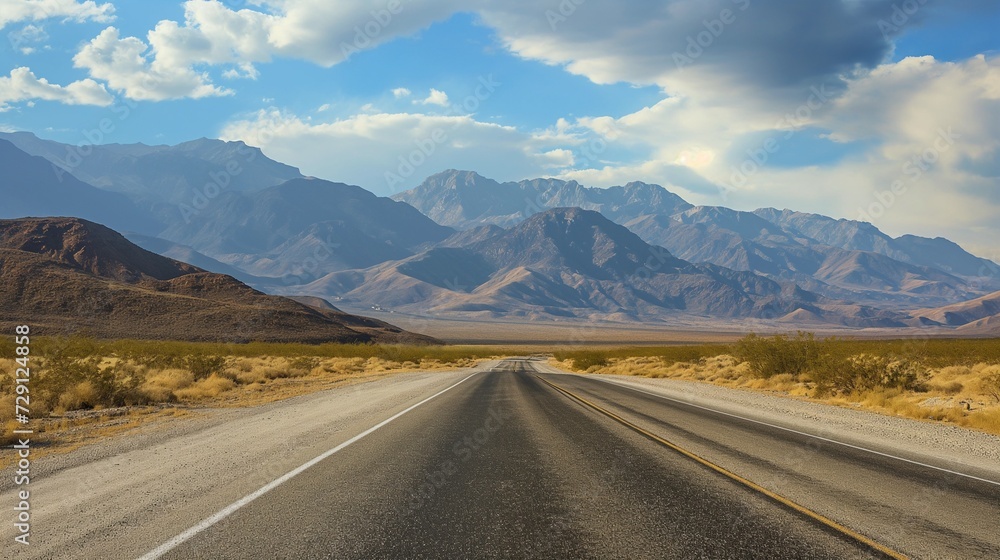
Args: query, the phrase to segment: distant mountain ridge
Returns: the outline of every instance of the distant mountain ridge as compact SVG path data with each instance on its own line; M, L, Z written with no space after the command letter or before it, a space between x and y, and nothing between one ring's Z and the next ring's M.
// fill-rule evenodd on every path
M168 258L190 264L207 271L231 276L243 282L253 286L266 284L273 279L256 277L239 269L216 260L203 254L188 246L172 242L161 238L130 233L125 235L129 241L146 250Z
M28 154L44 157L53 164L48 170L58 178L70 175L95 187L127 196L140 208L155 213L160 222L165 224L185 217L187 213L198 209L225 191L253 191L276 185L289 180L304 177L297 168L269 159L258 149L241 142L231 142L202 138L173 146L136 144L109 144L80 147L43 139L27 132L0 133L0 138L9 141Z
M257 276L283 277L291 276L308 281L332 271L365 267L410 256L418 245L442 241L455 231L437 224L409 205L379 197L359 187L304 177L258 191L245 193L227 192L216 198L209 210L195 215L189 222L177 221L161 233L160 237L195 248L213 258Z
M996 325L1000 320L1000 292L995 292L982 297L968 301L937 308L919 310L913 313L916 316L945 325L956 327L963 327L967 329L974 329L985 324Z
M862 224L816 216L816 220L829 226L817 230L828 235L823 240L843 246L825 244L794 228L788 228L761 218L758 214L715 207L696 207L674 216L645 216L625 224L649 241L671 249L684 259L703 260L738 270L750 270L778 279L794 281L807 288L835 298L858 300L881 305L910 305L943 304L979 296L977 283L934 267L913 264L916 258L906 257L899 249L892 252L906 260L897 260L885 254L894 248L895 241L868 224ZM843 230L879 233L878 237L864 235L862 240L843 234ZM955 246L954 254L975 258ZM880 252L860 250L859 246L884 250ZM834 225L841 228L840 239L835 236Z
M920 266L932 267L948 273L970 277L980 277L1000 274L1000 265L989 260L972 255L953 242L940 237L931 239L907 234L893 239L869 223L843 219L835 219L820 215L769 208L755 210L755 214L780 226L787 232L812 239L820 243L848 250L858 250L878 253L899 261Z
M304 177L296 168L268 159L260 150L239 142L200 139L172 146L150 146L142 144L112 144L86 147L86 155L67 165L66 154L80 154L77 147L39 138L29 132L0 133L0 158L6 152L32 164L11 163L8 178L1 187L12 190L6 214L0 208L0 217L67 215L89 218L135 236L141 243L162 253L196 261L213 270L231 274L261 287L308 281L334 270L363 267L412 255L414 246L441 241L454 231L439 225L408 205L377 196L359 187ZM37 203L14 204L21 198L35 196ZM18 170L31 175L15 182ZM78 180L76 175L88 178L89 184ZM19 148L1 138L17 143Z
M623 186L604 189L585 187L574 181L564 181L556 179L536 179L517 182L499 183L470 171L449 170L429 177L420 186L396 195L392 199L410 204L440 224L463 229L488 224L506 227L516 224L539 212L553 208L574 207L597 211L616 222L651 213L674 213L692 207L689 203L658 185L635 182Z
M300 289L302 294L335 297L343 301L420 313L462 314L482 318L563 318L620 321L660 321L673 317L758 317L776 319L804 312L829 323L859 326L901 326L906 316L846 306L806 292L789 283L784 285L749 272L739 272L708 264L697 265L678 259L663 249L649 245L633 233L596 212L574 208L559 208L540 213L509 229L487 228L470 237L461 231L441 245L402 261L385 263L365 270L334 272Z
M829 297L900 308L947 304L977 297L992 289L1000 289L1000 265L974 256L948 240L925 238L909 235L894 239L867 223L770 208L747 212L722 207L694 206L662 187L637 183L609 189L589 189L571 181L540 179L501 184L468 171L451 170L431 176L418 187L393 197L408 202L443 224L463 229L486 225L511 225L557 205L593 207L612 220L631 229L649 243L665 248L678 257L695 263L710 263L741 271L751 271L779 281L791 281Z
M54 335L82 331L98 337L167 339L205 341L386 342L434 342L428 338L406 332L385 323L340 312L309 307L285 298L263 294L228 276L207 272L188 264L168 259L132 244L115 231L98 224L74 218L31 218L0 221L0 276L4 281L0 291L0 324L32 321L34 333Z
M51 164L43 158L27 154L6 140L0 139L0 196L3 200L0 204L0 218L18 218L28 216L77 216L111 225L117 228L147 233L156 233L159 227L152 215L136 207L123 195L96 188L77 179L71 175L57 176L53 171Z

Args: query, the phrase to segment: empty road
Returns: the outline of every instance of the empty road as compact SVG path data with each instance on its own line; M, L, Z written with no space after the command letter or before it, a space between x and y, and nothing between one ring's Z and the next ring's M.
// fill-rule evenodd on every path
M161 508L162 530L144 528L157 518L136 513L123 527L94 528L58 548L40 546L12 557L220 559L225 558L866 558L1000 558L1000 486L980 473L959 473L744 419L584 376L555 374L529 360L512 359L455 377L443 386L421 386L421 393L383 412L379 421L332 438L336 445L268 476L271 484L215 502L182 499ZM107 530L118 533L117 540L107 540Z

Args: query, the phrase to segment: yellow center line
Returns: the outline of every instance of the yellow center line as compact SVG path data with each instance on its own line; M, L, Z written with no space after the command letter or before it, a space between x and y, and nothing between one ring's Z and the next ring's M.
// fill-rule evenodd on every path
M827 517L776 493L671 442L576 394L536 375L538 379L570 398L614 420L636 432L709 468L777 502L802 514L893 559L908 560L907 556L875 541Z

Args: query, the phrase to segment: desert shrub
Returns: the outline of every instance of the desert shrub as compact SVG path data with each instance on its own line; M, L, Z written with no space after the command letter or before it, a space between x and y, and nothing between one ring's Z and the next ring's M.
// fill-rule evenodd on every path
M688 363L697 362L702 359L726 354L728 350L727 346L720 344L676 344L667 346L654 346L632 347L563 349L553 352L553 357L560 361L574 361L574 369L586 370L593 366L606 367L612 359L622 360L630 358L657 358L660 365L667 366L677 363Z
M65 402L70 399L62 399L63 395L72 392L79 385L88 380L95 379L100 376L99 360L94 358L80 359L58 354L44 362L44 367L33 367L34 385L32 390L34 407L42 412L48 412L61 408L61 401Z
M98 356L82 357L74 356L75 352L71 350L65 353L57 352L32 370L34 375L33 403L38 411L44 413L56 410L70 410L120 406L142 403L148 400L138 389L143 380L143 371L133 365L116 362L107 364Z
M265 366L257 370L259 374L263 379L268 380L282 379L292 377L294 376L294 372L289 367L273 366Z
M214 374L221 372L225 366L225 358L218 356L196 355L187 356L183 365L192 372L196 380L204 379Z
M212 375L208 377L200 380L189 386L174 392L177 398L184 400L195 400L214 397L235 387L236 383L229 379L215 375Z
M76 335L69 337L32 337L32 354L37 356L71 358L87 358L102 354L101 349L102 343L95 339L84 335Z
M645 358L656 359L655 363L659 366L668 366L679 363L694 363L703 359L726 354L729 349L725 344L673 344L669 346L644 346L609 348L581 348L570 350L558 350L552 353L553 357L562 362L573 360L573 369L584 371L594 368L603 368L608 366L612 360L622 361L631 358Z
M780 334L772 337L761 337L752 333L737 341L733 349L734 357L749 364L751 373L758 377L769 378L775 375L784 374L798 375L805 372L817 364L820 356L819 346L812 333L799 332L793 339Z
M99 342L99 351L107 355L117 355L132 361L158 368L183 366L189 356L227 356L237 358L270 357L283 357L291 359L303 356L311 356L321 358L380 358L392 362L419 361L427 359L435 359L445 363L454 363L476 358L488 358L505 352L503 348L490 347L387 344L345 344L335 343L317 344L252 342L243 344L229 343L121 340ZM521 351L511 351L515 355Z
M573 352L557 353L555 355L556 359L564 360L572 360L573 368L581 371L585 371L595 367L603 367L607 366L609 362L607 354L605 352L593 350L582 350Z
M5 397L14 395L15 377L14 372L18 366L14 360L0 358L0 399ZM0 408L0 415L8 411L4 408ZM3 421L3 416L0 416L0 421ZM11 353L7 355L13 355L13 351ZM13 409L13 405L9 408Z
M253 364L249 371L233 370L216 375L229 378L240 384L265 383L272 380L304 376L310 374L311 370L302 369L314 362L310 360L294 361L290 364L287 360L278 359L276 360L261 360Z
M981 379L981 385L984 391L1000 404L1000 372L996 372L987 375Z
M235 363L233 367L238 371L244 373L252 371L254 365L252 361L248 359L244 358L239 358Z
M242 372L235 368L227 367L219 371L215 372L215 375L221 377L232 380L237 383L241 382L240 381L240 376Z
M926 372L920 363L910 359L893 356L884 356L868 354L860 354L843 359L826 357L812 373L820 393L838 392L843 393L851 393L884 389L914 390L920 388L920 383Z
M195 382L193 373L185 369L167 369L151 371L138 391L151 402L171 402L176 400L175 391L188 387Z
M91 381L83 381L69 388L59 396L58 407L64 410L90 409L101 404L99 398L99 393Z
M13 336L0 336L0 364L6 358L16 357L15 350L18 345L15 344L15 340Z
M292 360L289 364L290 375L295 377L307 375L320 365L320 361L318 358L307 356L301 356Z
M936 376L942 379L952 379L954 378L968 375L972 373L972 369L967 366L961 365L959 366L949 366L938 369Z
M947 381L945 382L934 382L927 384L930 389L953 395L961 393L964 388L964 384L958 381Z

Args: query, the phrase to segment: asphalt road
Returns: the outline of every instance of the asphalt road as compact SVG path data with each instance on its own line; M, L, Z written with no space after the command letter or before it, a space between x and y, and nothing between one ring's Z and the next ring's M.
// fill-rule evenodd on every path
M582 376L538 374L530 361L508 360L459 384L297 474L252 501L226 511L156 551L151 557L184 559L205 558L886 558L872 543L916 558L1000 558L1000 486L687 405ZM638 432L550 385L562 388L780 496L768 496ZM830 519L832 527L816 519Z
M955 467L938 454L894 458L890 449L860 449L836 441L843 435L811 425L808 434L701 407L588 376L561 374L541 363L508 359L476 370L397 375L249 409L234 409L32 463L32 545L12 547L13 525L0 524L0 558L142 559L313 558L849 558L1000 558L1000 469L976 472L972 466ZM0 481L2 503L17 503L7 481Z

